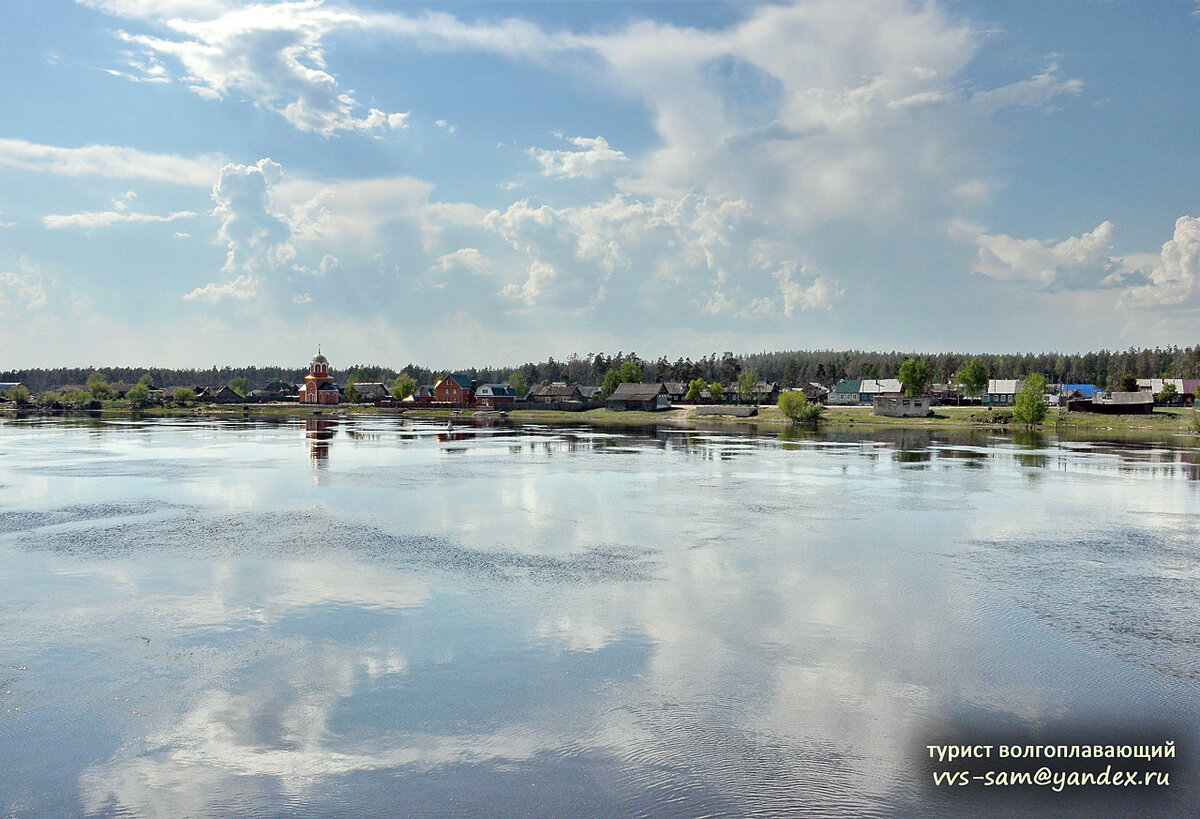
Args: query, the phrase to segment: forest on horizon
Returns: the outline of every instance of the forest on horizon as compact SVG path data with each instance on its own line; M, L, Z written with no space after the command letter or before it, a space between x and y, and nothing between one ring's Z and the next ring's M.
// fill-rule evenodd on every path
M932 367L935 382L948 382L961 366L977 357L992 378L1020 378L1037 372L1053 383L1091 384L1112 389L1126 374L1134 377L1200 378L1200 345L1188 347L1149 348L1069 354L1048 352L991 354L842 351L829 350L765 352L737 355L731 352L713 353L697 359L644 358L635 353L569 355L564 361L553 358L506 368L470 367L452 370L484 383L502 383L518 372L526 384L560 381L599 385L608 371L632 360L641 365L644 381L689 381L697 378L724 383L736 381L743 371L753 371L759 378L789 388L812 381L831 387L841 378L895 378L903 361L909 358L922 359ZM100 371L111 384L135 384L148 373L156 386L220 386L242 376L256 389L274 380L302 382L307 368L274 366L214 367L210 369L145 367L38 368L0 371L0 381L24 383L33 393L84 385L92 374ZM353 364L331 372L338 383L392 381L402 372L412 376L418 384L433 384L437 377L451 370L432 369L413 362L398 369L376 364Z

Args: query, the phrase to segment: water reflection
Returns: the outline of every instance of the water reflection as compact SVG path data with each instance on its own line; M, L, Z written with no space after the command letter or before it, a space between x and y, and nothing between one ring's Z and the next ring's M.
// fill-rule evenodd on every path
M302 446L294 425L146 423L101 428L4 424L0 476L0 656L18 668L0 669L0 731L0 809L19 815L372 815L547 815L564 816L949 815L980 811L971 797L929 791L919 741L939 732L1001 730L1027 737L1050 725L1117 725L1120 717L1168 727L1193 748L1200 697L1200 605L1193 594L1200 563L1192 544L1200 513L1186 450L1165 441L1135 444L934 431L747 436L711 429L471 428L447 447L445 426L377 418L305 423ZM1026 792L986 804L1001 815L1104 814L1114 805L1097 793L1039 805ZM1165 802L1124 805L1164 815L1197 807L1193 757ZM304 462L321 461L321 482L308 481ZM337 458L312 455L336 436Z
M305 438L308 443L309 455L314 461L319 463L325 461L329 456L330 443L334 438L337 426L337 420L329 418L317 417L303 419Z

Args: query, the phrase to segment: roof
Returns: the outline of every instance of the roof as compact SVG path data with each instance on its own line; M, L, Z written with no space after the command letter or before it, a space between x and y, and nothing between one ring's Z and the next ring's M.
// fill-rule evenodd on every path
M515 396L515 389L511 386L507 384L485 384L477 386L476 395L509 396Z
M993 395L997 394L1014 395L1020 392L1023 387L1023 381L1016 379L989 379L986 392Z
M1154 402L1154 397L1151 393L1142 391L1130 392L1112 391L1114 392L1097 392L1093 398L1094 403L1114 405L1142 405Z
M902 391L902 387L899 379L892 378L890 379L866 379L862 380L859 392L871 394L886 393L898 393Z
M552 384L550 385L539 385L532 387L529 391L528 395L535 398L539 397L552 398L568 398L578 395L582 395L578 387L572 385Z
M833 391L837 393L858 394L861 390L862 381L854 379L843 379L837 383Z
M663 383L652 383L648 384L626 382L618 385L609 399L628 400L647 400L666 393Z
M1076 392L1085 397L1092 397L1097 390L1096 386L1092 384L1064 384L1062 387L1062 392L1067 393L1071 393Z
M318 363L329 364L328 359L322 354L319 353L313 357L310 363Z
M471 389L471 379L462 374L452 373L444 377L451 379L462 389Z

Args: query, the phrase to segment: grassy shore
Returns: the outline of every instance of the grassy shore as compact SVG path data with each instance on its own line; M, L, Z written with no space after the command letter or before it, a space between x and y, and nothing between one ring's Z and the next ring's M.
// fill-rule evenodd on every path
M124 401L105 401L100 409L81 413L100 417L281 419L311 417L316 414L330 417L376 415L439 421L488 413L439 409L388 410L360 404L315 407L295 404L203 404L183 407L163 406L133 409ZM684 427L719 427L737 424L738 428L785 429L793 424L775 407L761 407L754 417L696 416L693 407L683 406L660 412L617 412L601 408L580 412L521 409L504 413L509 421L518 424L579 424L606 427L670 425ZM870 407L827 407L820 423L820 428L964 428L1021 429L1022 425L1011 423L1011 413L992 413L977 407L935 407L932 415L924 418L887 418L874 415ZM1049 410L1041 428L1045 431L1134 431L1194 434L1193 420L1198 414L1193 409L1157 407L1152 414L1114 415ZM33 407L21 408L5 403L0 411L9 416L46 414Z

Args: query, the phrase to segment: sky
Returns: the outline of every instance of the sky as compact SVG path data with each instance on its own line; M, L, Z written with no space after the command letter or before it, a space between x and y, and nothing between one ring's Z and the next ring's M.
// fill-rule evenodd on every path
M303 365L320 346L334 365L502 366L599 352L699 358L712 352L817 349L989 352L1060 351L1197 344L1200 286L1200 8L1194 0L799 0L793 3L450 2L163 0L6 0L0 10L0 367Z

